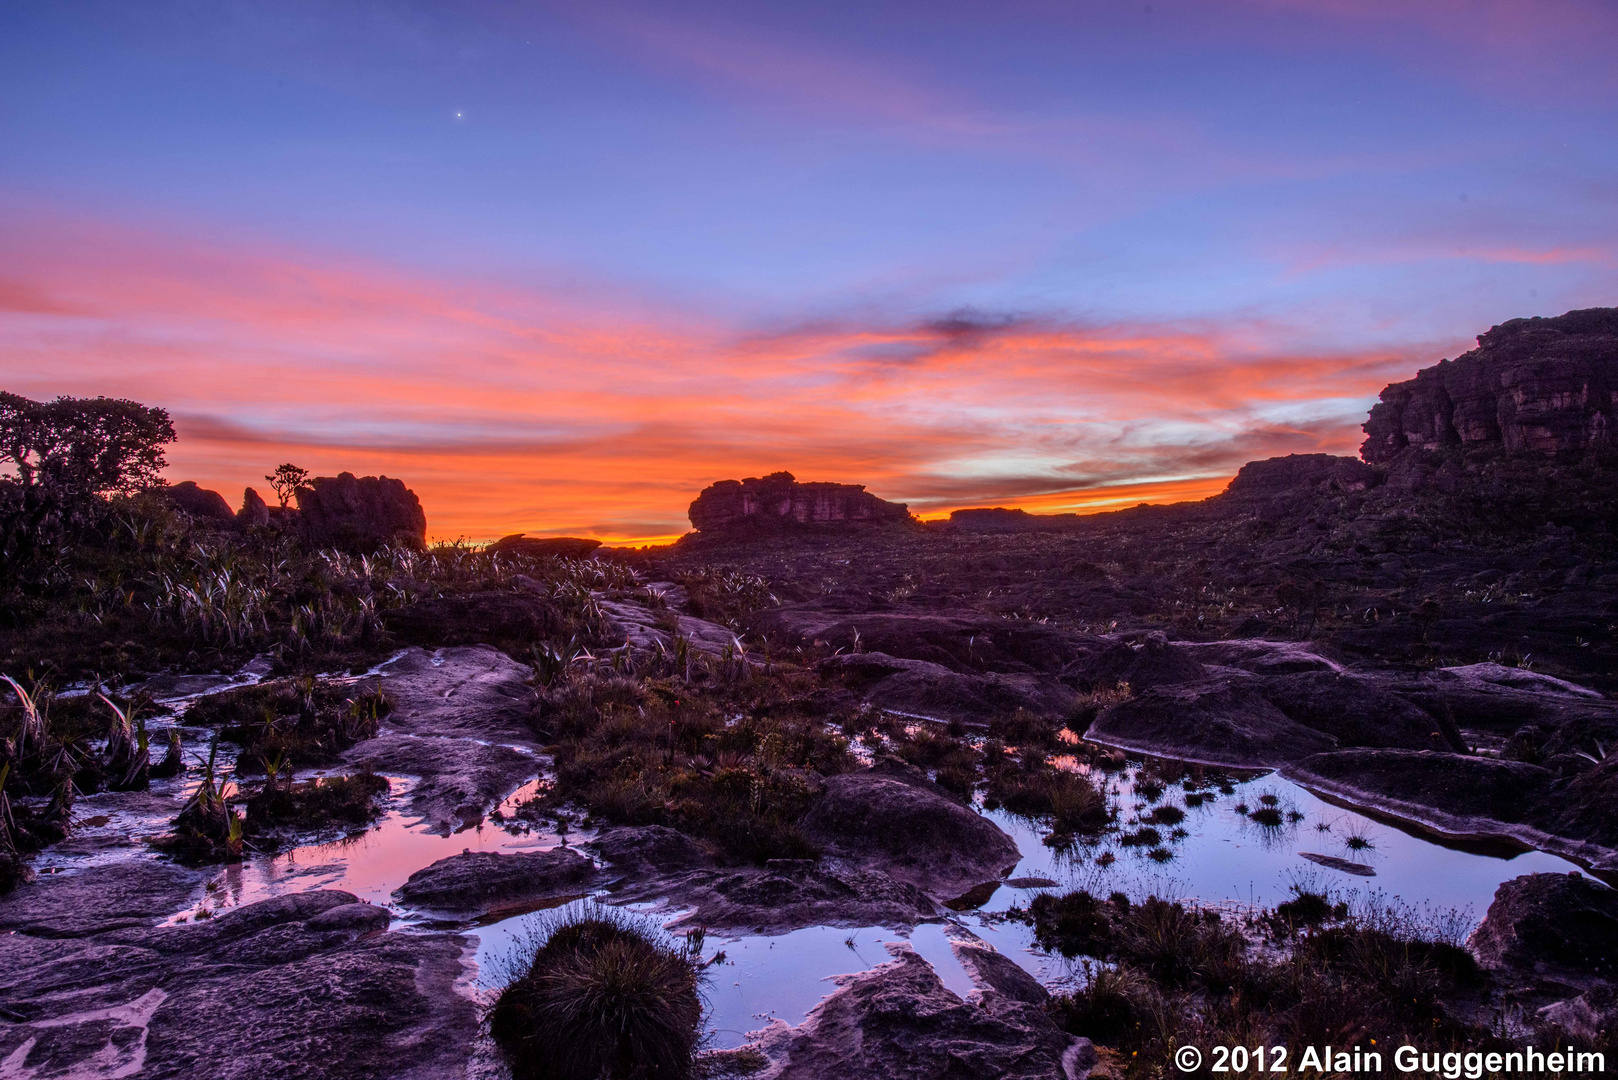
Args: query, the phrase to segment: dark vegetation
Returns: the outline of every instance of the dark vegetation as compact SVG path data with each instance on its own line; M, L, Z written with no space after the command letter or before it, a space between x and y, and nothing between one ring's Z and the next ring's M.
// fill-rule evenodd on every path
M1456 938L1453 926L1424 922L1405 909L1372 901L1351 905L1299 886L1292 899L1271 912L1235 915L1151 897L1135 904L1119 893L1105 900L1083 892L1038 897L1024 914L1042 946L1070 958L1085 958L1085 988L1052 1004L1068 1029L1121 1051L1129 1077L1163 1075L1176 1045L1369 1046L1369 1038L1390 1049L1404 1043L1431 1050L1503 1048L1491 1025L1494 1014L1480 1007L1490 982Z
M342 751L376 735L380 719L391 709L380 680L347 684L319 681L310 675L271 681L203 697L187 713L187 723L217 728L221 737L242 747L234 768L237 775L323 766L335 763Z
M581 675L558 683L542 693L536 720L542 737L553 742L557 774L555 799L577 801L602 821L618 824L666 824L711 840L738 859L763 863L766 859L812 857L819 853L797 825L825 776L854 768L846 739L826 727L823 705L804 694L808 677L781 672L771 679L752 675L703 687L668 677L639 680L611 673Z
M330 827L364 825L376 816L379 809L377 800L390 790L386 778L365 772L345 776L317 777L302 783L294 782L290 774L268 776L260 789L246 800L245 834L257 838L284 828L307 832Z
M610 908L566 915L543 928L526 961L518 959L516 977L501 993L489 1015L490 1030L516 1080L683 1080L692 1075L703 1009L698 990L702 938L698 932L678 942Z

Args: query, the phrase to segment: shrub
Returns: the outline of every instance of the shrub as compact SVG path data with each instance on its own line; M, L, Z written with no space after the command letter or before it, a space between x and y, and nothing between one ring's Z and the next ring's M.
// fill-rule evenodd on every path
M517 1080L683 1080L691 1075L703 1009L698 992L700 939L679 945L607 908L583 914L575 912L552 924L521 975L501 992L490 1014L490 1031Z

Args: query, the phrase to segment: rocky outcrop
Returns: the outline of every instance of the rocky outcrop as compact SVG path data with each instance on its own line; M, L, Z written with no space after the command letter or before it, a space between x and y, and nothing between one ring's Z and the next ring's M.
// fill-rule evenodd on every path
M1618 892L1577 875L1538 873L1515 878L1500 885L1485 917L1468 942L1480 960L1487 966L1520 970L1547 977L1580 980L1594 977L1610 981L1618 977Z
M482 914L492 911L515 908L541 900L581 894L597 873L593 862L567 847L548 851L507 853L467 851L438 861L412 874L392 895L403 903L432 910Z
M221 526L233 526L236 522L236 517L223 497L218 492L200 487L193 481L185 481L163 489L174 506L195 519Z
M338 477L317 477L296 492L301 523L306 542L315 547L337 547L356 552L369 552L386 545L399 545L419 548L425 545L426 517L418 498L401 480L385 477L358 477L343 471Z
M908 945L895 943L886 946L895 959L861 974L838 977L839 989L814 1009L802 1025L791 1028L779 1021L765 1032L760 1045L771 1065L760 1075L768 1080L838 1077L844 1080L920 1080L954 1076L999 1080L1072 1077L1095 1061L1087 1040L1076 1040L1059 1030L1042 1005L1023 1000L1029 992L1007 994L988 979L965 1001L946 988L933 968ZM963 966L975 976L985 965L963 959Z
M1364 426L1367 437L1361 452L1367 463L1387 463L1407 449L1425 450L1493 448L1547 452L1583 451L1599 444L1612 445L1618 430L1618 308L1573 310L1560 317L1513 319L1478 337L1478 349L1419 372L1414 379L1386 387Z
M827 850L880 870L898 880L914 884L942 900L954 897L983 882L1000 880L1021 858L1015 842L992 821L955 802L941 792L882 768L828 778L824 791L802 823L806 833L826 846Z
M592 539L567 537L529 537L519 532L503 537L488 546L487 552L493 555L520 556L538 558L545 557L584 558L601 546L601 541Z
M250 486L244 490L242 505L236 514L236 524L243 528L269 526L271 519L270 509L261 496Z
M782 471L760 478L720 481L703 490L689 508L690 521L699 532L710 533L748 527L772 529L852 524L905 523L911 519L906 505L887 502L867 492L864 486L823 482L799 483L791 473Z
M1359 459L1321 454L1296 454L1251 462L1242 467L1224 492L1228 499L1245 500L1295 496L1302 493L1342 493L1366 490L1377 482L1376 470Z

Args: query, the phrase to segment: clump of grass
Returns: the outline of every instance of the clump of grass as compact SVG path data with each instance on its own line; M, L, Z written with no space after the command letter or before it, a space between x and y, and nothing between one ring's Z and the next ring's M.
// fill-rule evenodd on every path
M1283 812L1273 806L1262 806L1251 811L1248 818L1254 823L1267 828L1273 828L1280 827L1284 821Z
M662 824L710 839L738 859L761 863L773 858L813 858L819 851L797 824L808 810L823 776L850 771L855 765L846 737L832 729L794 694L792 676L696 687L671 678L642 681L614 675L587 674L541 692L534 722L544 738L553 742L557 776L547 800L583 804L598 821L629 825Z
M1142 826L1133 831L1121 833L1118 838L1119 845L1127 847L1155 847L1161 844L1162 837L1158 830L1149 826Z
M378 799L389 791L389 781L368 771L344 776L316 778L301 784L294 784L289 773L284 782L272 772L264 787L246 801L247 814L244 828L247 835L261 835L280 829L311 831L338 825L363 825L374 819L380 811Z
M1171 861L1174 857L1174 852L1162 846L1154 848L1148 852L1148 858L1155 862L1164 863Z
M1166 789L1165 783L1156 775L1143 774L1137 778L1134 787L1135 793L1151 804L1161 798Z
M1353 826L1345 837L1344 844L1349 850L1357 852L1368 850L1374 850L1375 845L1368 832L1359 826Z
M1046 767L1040 761L1032 764L1034 769L1008 764L989 773L985 805L992 809L1002 806L1013 813L1028 817L1049 817L1053 829L1060 833L1098 833L1111 822L1111 810L1105 797L1087 777L1081 774Z
M219 728L220 737L243 747L236 764L237 773L258 773L264 761L282 757L295 768L334 764L343 751L376 735L381 720L392 707L379 682L370 685L323 682L308 676L275 680L200 698L187 713L186 723Z
M1337 902L1309 881L1298 881L1291 899L1276 909L1234 919L1153 897L1134 904L1118 893L1103 901L1086 892L1040 896L1018 915L1032 924L1037 945L1070 958L1085 956L1081 989L1052 1000L1051 1011L1067 1028L1118 1050L1121 1075L1133 1080L1161 1077L1162 1064L1178 1045L1306 1045L1376 1030L1379 1043L1393 1038L1427 1050L1465 1046L1495 1049L1500 1037L1487 1010L1476 1009L1476 996L1487 981L1459 942L1470 922L1458 916L1433 918L1372 897L1353 905ZM1269 936L1264 949L1248 947L1255 932Z
M1148 815L1141 818L1142 821L1154 824L1171 826L1178 825L1185 820L1186 815L1184 811L1178 807L1170 805L1163 805L1157 807Z
M1183 800L1185 805L1190 808L1196 808L1206 803L1214 801L1217 796L1212 792L1199 792L1193 791L1185 794Z
M703 1010L699 992L700 934L678 943L626 916L606 908L585 912L574 911L543 927L519 975L500 994L489 1015L490 1032L503 1053L514 1080L684 1080L691 1076Z

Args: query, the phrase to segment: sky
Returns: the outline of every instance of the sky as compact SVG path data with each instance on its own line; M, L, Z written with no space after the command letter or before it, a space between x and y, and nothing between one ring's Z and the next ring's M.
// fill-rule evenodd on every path
M928 517L984 504L1059 513L1210 496L1247 460L1298 452L1356 453L1365 412L1383 386L1472 346L1475 335L1506 319L1618 303L1618 6L1604 0L1072 0L591 3L12 0L0 6L0 388L36 398L107 394L165 407L177 422L168 475L218 489L234 504L278 464L402 477L422 498L432 537L484 540L519 531L647 544L688 530L686 506L707 483L788 469L802 479L859 483Z

